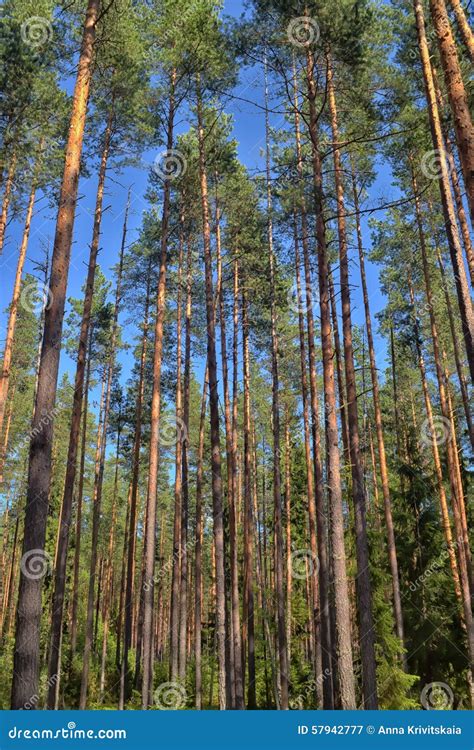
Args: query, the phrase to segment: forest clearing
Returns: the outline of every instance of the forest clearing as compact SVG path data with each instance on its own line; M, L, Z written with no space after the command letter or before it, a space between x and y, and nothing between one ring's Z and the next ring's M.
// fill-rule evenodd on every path
M473 36L467 6L457 0L123 0L5 0L1 11L0 190L0 557L0 709L473 709L474 705L474 648L472 552L470 534L474 518L474 256L472 234L474 218Z

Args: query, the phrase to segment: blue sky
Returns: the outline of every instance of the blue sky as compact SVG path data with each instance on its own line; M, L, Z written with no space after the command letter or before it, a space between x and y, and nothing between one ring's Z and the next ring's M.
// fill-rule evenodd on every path
M109 173L104 201L105 211L102 223L101 247L99 262L106 276L110 277L110 268L117 262L121 239L123 215L128 189L132 185L132 201L129 221L128 242L136 238L141 222L142 213L148 207L144 198L147 184L147 173L162 146L158 145L144 155L142 169L128 168L121 174ZM233 95L251 101L243 101L230 97L224 110L234 117L234 136L238 143L239 158L251 172L264 169L262 150L264 146L264 118L262 109L251 103L263 104L263 70L243 69ZM85 276L92 225L97 177L94 172L90 178L81 179L68 286L68 296L79 297ZM32 272L36 261L42 258L44 244L53 244L56 212L45 205L46 201L41 196L37 202L37 211L33 219L25 272ZM3 310L10 299L24 217L19 216L17 221L9 225L3 256L0 257L0 279ZM376 180L370 191L369 200L372 205L382 202L381 197L394 197L394 189L391 185L390 171L386 165L380 163ZM373 315L383 307L384 301L378 287L377 270L369 262L367 270ZM358 289L353 291L354 322L363 324L362 300ZM224 13L237 16L243 11L243 4L238 0L225 0ZM385 343L377 337L378 365L384 371ZM130 354L122 354L121 358L123 369L123 377L127 377L133 362ZM64 353L61 358L61 373L71 369L71 362ZM0 337L3 341L5 336L6 316L2 313L0 320ZM369 247L370 234L365 219L363 225L365 247ZM358 265L352 265L353 284L359 284ZM129 344L134 333L133 329L125 331L124 338ZM188 124L181 119L179 131L187 130ZM271 126L279 125L278 116L271 118Z

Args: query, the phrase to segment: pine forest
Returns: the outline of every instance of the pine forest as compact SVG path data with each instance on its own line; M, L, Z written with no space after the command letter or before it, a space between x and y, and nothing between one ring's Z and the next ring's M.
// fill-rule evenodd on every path
M474 644L471 526L474 521L474 241L473 30L466 0L4 0L0 14L0 556L0 709L150 709L155 710L466 709L474 708Z

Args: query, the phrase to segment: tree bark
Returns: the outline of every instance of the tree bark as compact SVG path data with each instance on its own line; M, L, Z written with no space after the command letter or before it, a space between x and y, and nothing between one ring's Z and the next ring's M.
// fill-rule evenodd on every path
M2 433L5 413L8 395L14 339L15 334L18 305L20 298L22 276L25 261L35 200L37 183L37 175L41 154L42 146L37 158L37 163L31 186L21 244L17 264L13 291L9 311L5 344L3 355L3 367L0 379L0 436Z
M66 291L75 214L84 129L92 70L91 68L95 38L95 28L101 0L88 0L75 87L56 227L50 283L51 303L45 313L45 323L29 457L28 481L23 546L23 555L28 555L34 550L40 550L40 555L44 556L45 539L51 471L51 456L54 412ZM42 580L29 578L21 572L17 616L11 705L13 709L19 709L38 693L40 632Z
M224 536L219 421L219 404L215 333L215 323L209 207L206 166L205 141L200 83L198 79L197 86L198 105L197 109L198 123L199 171L201 194L205 272L206 307L207 327L207 358L208 364L211 443L212 494L213 510L213 525L216 573L216 628L219 674L219 706L221 710L226 708L226 644Z
M455 280L459 306L461 316L465 346L472 380L474 384L474 315L462 256L462 252L450 187L448 170L445 158L445 150L439 113L426 35L423 8L421 0L413 0L420 56L422 65L425 88L433 145L439 161L439 183L448 242Z
M143 669L142 692L142 708L147 710L151 703L151 694L153 685L152 672L152 626L156 532L156 511L160 433L161 376L163 341L163 332L166 298L166 282L170 203L170 180L165 178L161 227L161 248L154 335L153 383L151 413L151 425L149 455L149 470L146 505L147 524L144 550L143 631ZM172 150L175 108L174 89L176 77L176 72L172 70L167 127L167 146L168 152Z
M356 216L356 225L360 273L363 296L372 388L375 427L383 498L389 560L392 582L393 605L396 634L400 641L403 663L406 670L406 661L404 647L404 638L403 615L400 592L400 586L396 546L388 471L383 430L383 422L380 401L379 387L370 307L366 276L359 203L359 194L353 162L352 165L352 182L354 205Z
M125 590L124 621L124 636L121 678L121 691L120 708L124 709L124 703L129 699L131 691L128 663L128 655L132 639L133 592L134 584L136 545L137 508L138 502L138 487L140 467L140 456L145 373L145 368L148 345L149 312L151 276L151 259L148 271L140 362L135 417L135 425L133 451L132 478L130 494L130 505L127 559L127 568Z
M69 530L71 523L73 496L76 475L77 455L81 417L87 343L89 333L95 275L99 245L103 198L107 164L109 152L113 118L113 108L110 108L104 136L96 199L92 240L91 244L78 348L68 451L64 489L61 510L58 551L52 607L50 656L48 670L48 689L47 708L55 709L55 681L51 678L58 673L60 655L59 651L63 618L63 608L66 579L67 558L69 542ZM129 203L128 202L125 217L127 217Z
M441 62L449 101L452 113L460 161L464 177L467 199L471 215L471 219L474 223L474 129L469 108L469 104L460 68L456 46L444 0L430 0L430 10L434 28L436 33Z
M357 590L364 705L365 709L376 710L378 706L376 676L375 637L372 607L372 590L370 576L370 565L367 532L365 486L360 451L357 391L352 336L352 319L348 252L345 214L346 214L340 150L340 143L332 61L328 58L327 79L329 105L333 143L333 156L337 202L337 214L343 334L349 439L349 451L351 464L352 486L356 540L357 574L356 580Z
M112 385L116 356L116 349L118 333L118 318L120 305L124 255L126 243L127 229L127 214L124 221L116 284L114 310L110 343L110 351L106 368L107 376L106 394L103 417L102 434L99 438L100 448L95 466L93 501L91 553L89 572L89 582L85 636L79 707L83 711L86 707L87 699L90 656L93 645L93 607L97 562L99 530L100 529L102 491L107 438L107 432L110 408Z
M316 216L316 233L318 253L319 287L324 390L327 442L328 483L330 499L332 558L334 573L334 594L338 675L342 709L356 709L356 702L352 653L350 607L344 541L344 526L338 433L332 341L328 276L329 276L324 214L322 172L318 141L318 128L316 106L316 88L314 72L314 60L311 50L307 49L307 81L309 112L309 129L312 151L314 201Z
M280 460L280 418L279 369L278 365L279 349L275 287L276 283L275 260L273 245L273 227L270 159L267 68L265 60L265 114L266 136L266 171L267 193L267 233L269 274L271 305L271 364L272 386L272 423L273 445L273 479L275 579L277 610L277 634L280 694L280 708L288 711L289 671L287 655L285 613L283 549L282 510L281 475Z
M12 156L7 174L7 178L5 183L5 187L3 195L2 206L0 214L0 256L4 250L3 249L8 216L8 212L11 198L11 192L13 187L17 161L16 152L14 152Z

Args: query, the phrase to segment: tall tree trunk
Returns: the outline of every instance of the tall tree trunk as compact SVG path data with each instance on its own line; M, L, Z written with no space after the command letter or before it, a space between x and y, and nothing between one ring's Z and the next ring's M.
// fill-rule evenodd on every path
M145 587L143 593L144 608L143 613L143 669L142 692L142 709L149 709L153 684L152 633L152 626L156 532L156 513L160 433L161 376L163 341L163 331L166 297L166 282L170 203L170 179L165 179L164 185L161 227L161 247L154 336L153 383L151 411L151 425L149 455L149 470L146 505L147 524L144 551L144 577ZM173 139L175 106L174 93L176 73L174 69L171 76L167 131L167 151L172 151Z
M404 639L403 616L400 592L400 585L390 489L385 447L376 360L370 307L366 276L359 203L359 194L354 166L352 162L352 180L353 196L356 219L356 226L361 283L363 295L367 338L368 344L375 426L383 497L389 561L392 581L393 608L396 634L400 641L404 666L406 669L406 661L404 648Z
M467 386L460 355L456 329L449 290L447 284L446 273L443 261L439 247L437 247L437 257L441 275L442 285L444 293L450 328L455 363L460 386L461 394L468 432L473 453L474 453L474 430Z
M309 132L311 141L315 208L316 214L316 235L318 250L319 289L320 303L321 331L327 443L328 482L330 501L332 556L334 579L334 595L339 688L342 708L347 709L354 709L356 704L351 635L350 607L344 543L344 520L343 516L336 400L334 376L329 290L328 278L329 274L324 215L322 172L318 141L318 124L316 106L315 64L311 50L307 49L307 80L309 111Z
M454 13L460 34L465 45L471 60L474 64L474 36L461 3L460 0L448 0L449 3Z
M37 186L38 173L41 163L43 145L41 144L37 155L35 168L32 180L24 227L17 264L13 291L9 311L5 344L3 355L3 367L0 379L0 435L2 432L5 412L8 396L12 356L18 308L20 297L22 276L28 244Z
M131 491L130 489L130 507L127 558L127 565L124 612L124 633L123 652L121 672L121 689L120 708L124 709L124 704L129 698L131 693L130 678L128 663L128 655L131 645L132 635L133 594L135 569L137 513L138 497L138 488L140 465L140 457L145 371L148 343L149 314L151 275L151 259L148 271L145 305L139 371L138 387L136 402Z
M189 237L187 249L186 276L185 333L185 344L183 390L183 429L182 452L182 492L181 515L181 571L180 594L180 626L179 649L179 678L184 681L186 674L188 623L188 520L189 498L189 446L190 412L191 348L192 294L192 243Z
M63 618L63 608L66 579L66 571L74 488L76 475L77 455L81 417L87 343L89 333L95 275L99 245L103 197L107 163L109 153L113 119L113 108L110 108L104 138L99 175L92 238L78 347L72 411L65 481L61 510L58 551L52 607L50 655L48 670L48 689L47 708L55 709L55 682L52 678L57 674L59 666L59 650ZM125 228L126 225L130 194L125 215Z
M277 612L277 634L281 709L288 710L289 672L287 654L285 613L283 554L282 505L280 453L279 372L278 362L279 352L278 330L277 325L275 259L273 245L273 218L270 163L270 158L267 67L265 62L265 115L266 137L266 170L267 192L267 231L269 274L271 305L271 344L272 408L273 456L274 532L275 556L275 577Z
M317 654L316 649L321 646L319 635L318 592L317 538L316 533L316 509L314 491L314 468L311 453L307 366L304 318L303 312L304 308L300 269L300 258L297 220L295 215L294 222L294 241L296 285L298 308L298 319L300 348L301 385L303 409L303 422L306 470L309 530L311 562L310 588L311 592L310 611L310 631L313 655ZM289 588L291 594L291 559L287 561L290 576L287 580L287 589ZM322 687L321 681L315 669L315 674L318 688ZM286 616L290 616L291 610L289 608ZM291 555L291 546L286 555ZM288 486L285 492L289 492Z
M88 0L87 9L77 72L56 227L50 283L51 303L45 313L45 324L30 448L23 548L23 556L30 555L34 549L44 556L45 539L51 471L51 455L53 432L53 421L66 291L75 214L82 147L91 75L96 23L101 0ZM11 704L13 709L18 709L38 693L40 632L42 579L28 577L21 572L18 603Z
M323 709L333 709L333 684L331 666L331 616L329 602L329 571L327 542L328 538L326 512L324 501L324 487L321 456L321 443L319 423L319 403L317 381L315 338L313 306L313 288L311 270L306 202L303 194L301 200L301 218L305 287L305 301L309 362L309 382L314 473L314 484L317 538L319 595L322 669L325 679L323 679ZM294 65L293 71L295 126L295 135L298 177L301 190L304 184L303 163L301 143L299 101L296 77L296 70ZM344 435L346 430L343 424Z
M430 6L431 16L438 41L438 45L448 97L452 113L460 161L464 177L465 188L472 221L474 222L474 131L467 96L462 77L456 46L444 0L430 0Z
M233 268L233 391L232 430L232 503L229 508L230 543L231 561L231 588L234 658L235 702L235 708L239 710L244 709L244 700L242 666L242 645L241 630L238 561L237 503L238 498L238 350L239 314L239 279L238 260L234 257Z
M440 118L436 97L429 52L426 35L423 7L421 0L413 0L420 56L423 72L426 100L427 100L432 140L439 163L439 183L448 242L455 280L459 306L461 316L465 346L472 380L474 384L474 315L462 256L462 252L450 187L448 170L445 158L445 151Z
M244 457L244 547L243 551L244 563L243 575L244 589L244 609L247 616L243 618L246 629L247 662L248 668L247 699L247 708L251 710L256 709L256 678L255 655L255 624L253 575L254 559L254 534L255 524L253 508L253 499L256 503L256 492L254 488L252 496L251 442L250 387L249 323L247 309L246 281L244 276L241 287L242 312L241 316L242 336L242 360L244 401L243 405ZM256 483L256 470L254 470L254 478Z
M454 157L453 150L448 128L442 121L444 141L446 148L446 155L449 167L449 172L455 200L457 214L470 275L471 283L474 286L474 251L472 245L468 222L464 208L462 192L458 176L458 169ZM438 108L441 114L443 111L443 99L438 80L436 69L432 62L431 67L435 89L436 99Z
M127 216L125 216L122 237L116 285L114 309L110 342L110 351L106 368L107 376L106 395L104 409L102 429L102 435L100 439L100 449L95 467L92 522L92 534L86 623L79 707L81 710L85 709L87 701L90 656L93 645L93 608L97 561L98 543L100 527L103 478L106 454L107 432L110 408L112 387L116 356L116 349L118 334L118 318L121 299L121 294L124 254L126 245L127 227Z
M352 487L356 541L357 573L356 577L362 666L362 678L364 705L366 709L376 710L378 706L376 674L374 621L373 620L369 554L367 537L366 504L364 481L360 450L357 391L352 336L352 325L351 302L344 191L340 150L340 141L332 62L328 57L327 76L328 95L333 143L333 155L337 203L337 214L342 312L346 384L349 439L349 451L351 463Z
M102 704L104 698L105 684L105 679L110 611L112 605L113 591L114 567L115 536L117 517L117 503L119 471L120 445L121 431L122 427L121 422L121 415L119 412L118 420L114 479L110 535L105 566L105 580L103 598L103 604L102 621L103 633L99 689L99 699Z
M175 407L176 429L175 462L174 507L172 570L170 616L170 680L175 683L178 678L179 654L179 632L181 569L181 557L182 547L181 538L182 516L182 444L183 440L182 399L182 299L182 274L184 237L183 230L184 217L181 211L178 263L177 291L176 336L176 396Z
M415 339L429 430L432 437L431 442L440 502L443 529L445 537L456 595L461 605L461 619L466 629L468 651L469 655L470 686L472 682L472 678L474 662L474 624L472 614L469 578L467 572L463 553L464 547L462 532L457 535L457 541L453 542L450 518L443 481L442 468L436 436L437 435L427 381L426 372L421 346L420 328L417 317L414 291L411 279L409 279L409 288L411 304L413 309ZM455 521L457 523L455 506L457 502L456 493L452 490L452 499ZM456 546L458 547L459 565L456 557Z
M1 212L0 213L0 256L3 251L4 242L8 216L8 212L11 198L11 192L13 187L17 160L16 151L14 151L10 162L4 189Z
M202 708L202 520L202 495L205 424L208 380L208 370L206 366L201 404L198 445L196 477L196 505L195 538L195 574L194 578L195 592L194 600L195 634L194 652L195 656L195 706L198 711Z
M91 367L91 359L93 335L92 326L89 332L89 337L85 383L84 388L82 413L81 459L79 473L79 480L77 492L77 499L73 572L73 585L71 598L72 602L71 611L70 630L71 634L70 643L71 662L76 650L78 623L79 585L81 540L82 530L82 507L84 483L86 448L88 413L88 402Z
M205 272L207 330L207 359L208 363L211 443L212 494L213 508L213 525L216 569L216 628L219 674L219 706L221 710L226 708L226 642L224 536L220 445L219 428L219 402L215 334L215 323L209 206L207 182L204 127L203 123L202 100L200 90L200 83L198 80L197 89L198 105L197 109L198 121L199 171L201 194Z

